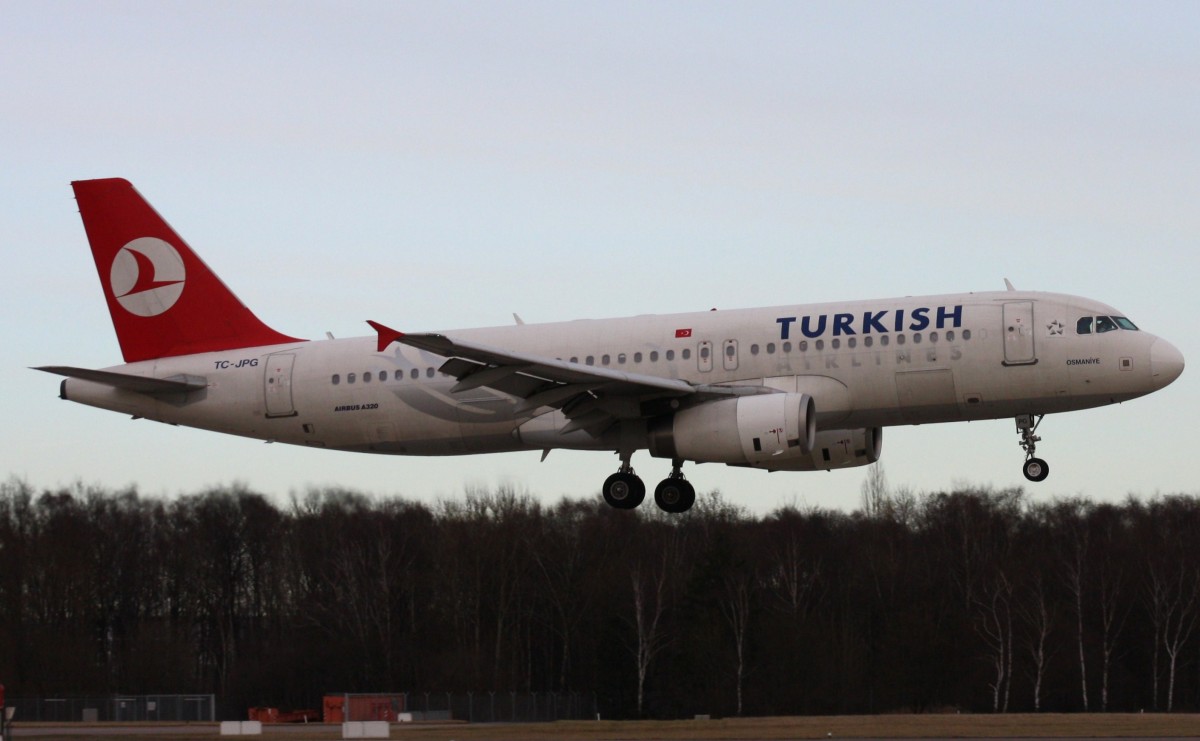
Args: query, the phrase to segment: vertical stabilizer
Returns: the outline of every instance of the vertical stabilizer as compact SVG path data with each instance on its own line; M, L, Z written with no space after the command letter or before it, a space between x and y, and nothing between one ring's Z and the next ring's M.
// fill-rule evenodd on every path
M302 341L276 332L256 317L223 283L125 179L80 180L72 183L116 333L126 362L181 355Z

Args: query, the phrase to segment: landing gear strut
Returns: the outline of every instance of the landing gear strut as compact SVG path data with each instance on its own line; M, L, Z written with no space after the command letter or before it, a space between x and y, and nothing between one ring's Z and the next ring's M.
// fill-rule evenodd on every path
M695 501L695 489L684 477L681 470L682 460L674 459L671 474L657 485L654 496L656 504L666 512L674 514L685 512L691 508Z
M1016 428L1021 437L1020 445L1026 454L1026 460L1023 466L1023 474L1030 482L1040 482L1047 478L1050 469L1046 462L1035 455L1036 443L1042 439L1034 434L1045 415L1039 415L1025 414L1016 416Z
M621 465L617 473L610 475L605 481L602 488L602 494L606 502L611 506L618 509L634 509L640 505L644 499L646 491L645 485L641 478L637 476L630 464L632 451L625 452L621 451Z

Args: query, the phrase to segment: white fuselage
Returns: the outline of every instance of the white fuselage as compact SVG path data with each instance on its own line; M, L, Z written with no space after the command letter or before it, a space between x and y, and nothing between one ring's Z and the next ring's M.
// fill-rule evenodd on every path
M1069 411L1124 401L1159 389L1179 374L1155 369L1155 358L1177 359L1178 352L1148 332L1129 329L1079 334L1076 324L1081 317L1120 316L1118 311L1089 299L1055 294L1008 291L466 329L446 333L458 338L590 366L703 384L758 385L810 395L815 401L818 431L986 419ZM582 434L559 434L565 418L550 407L516 412L520 400L484 386L452 394L456 379L438 371L447 358L397 343L378 352L374 336L340 340L310 341L159 359L119 366L107 370L160 379L187 377L204 379L207 388L184 395L155 397L76 378L64 380L63 398L149 419L273 441L352 451L422 455L451 455L554 447L609 448L611 441Z

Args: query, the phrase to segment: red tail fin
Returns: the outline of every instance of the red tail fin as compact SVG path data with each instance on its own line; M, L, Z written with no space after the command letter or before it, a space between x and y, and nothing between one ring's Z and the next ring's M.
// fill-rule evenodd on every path
M279 333L264 324L237 298L125 179L103 179L72 182L72 184L118 338L126 363L163 357L302 341Z

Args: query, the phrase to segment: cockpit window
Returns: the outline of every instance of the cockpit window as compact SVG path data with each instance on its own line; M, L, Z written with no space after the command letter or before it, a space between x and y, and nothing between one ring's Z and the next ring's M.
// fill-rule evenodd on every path
M1083 335L1092 333L1094 322L1095 333L1105 333L1119 329L1126 330L1138 331L1138 327L1127 318L1118 316L1098 316L1094 317L1081 317L1077 322L1077 334Z

